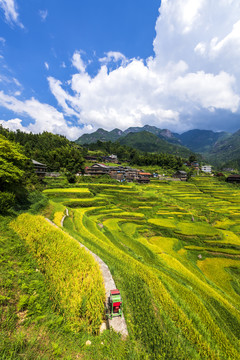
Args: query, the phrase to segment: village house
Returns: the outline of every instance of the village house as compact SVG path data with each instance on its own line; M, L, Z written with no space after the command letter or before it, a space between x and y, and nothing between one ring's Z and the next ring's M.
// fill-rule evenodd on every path
M204 165L201 167L201 171L205 172L206 173L211 173L212 171L212 166L210 165Z
M117 155L112 154L104 157L102 157L102 159L105 163L106 162L115 163L119 163Z
M143 172L139 172L137 181L140 183L149 183L150 181L150 177L152 177L152 174L151 173Z
M199 169L199 163L195 161L191 163L191 167L197 170Z
M197 170L199 169L199 163L195 161L193 162L185 162L183 165L187 166L189 168L193 168Z
M128 166L108 166L104 164L96 163L98 164L94 164L90 167L86 167L85 170L85 174L88 175L94 176L99 175L103 175L107 174L112 178L122 182L123 181L129 181L127 182L137 181L141 183L147 183L150 181L150 177L152 177L152 173L146 173L143 171L138 170L140 169L134 169Z
M109 173L109 166L108 166L104 164L103 164L98 163L94 164L90 167L86 167L85 170L85 174L88 175L94 176L97 175L104 175Z
M40 177L45 177L47 172L47 165L39 162L35 160L32 160L32 161L34 168L36 174Z
M182 181L186 181L187 179L187 173L186 171L178 170L177 172L173 174L173 178L178 178Z
M115 168L110 170L109 172L109 176L114 179L120 181L120 182L124 180L124 171L122 169L118 169L118 167Z
M97 156L86 156L83 158L87 161L92 162L97 162L98 158Z
M223 171L229 172L233 172L236 170L232 168L223 168Z
M240 183L240 175L238 174L233 175L235 174L231 175L226 178L226 182L233 183Z

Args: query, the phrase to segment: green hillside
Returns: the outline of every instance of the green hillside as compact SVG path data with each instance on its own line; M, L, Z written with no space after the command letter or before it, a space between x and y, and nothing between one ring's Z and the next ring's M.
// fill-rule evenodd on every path
M114 142L115 141L121 136L123 132L121 130L117 129L115 129L109 132L103 129L99 128L98 130L90 134L85 134L80 137L76 140L76 143L80 145L94 143L98 141L110 141Z
M199 153L205 153L211 151L212 148L217 142L229 137L230 135L229 133L223 132L216 132L209 130L203 130L195 129L183 133L180 135L176 135L180 140L182 145L187 147L193 151Z
M227 167L231 167L236 168L240 171L240 130L238 130L238 131L226 139L217 142L213 147L210 154L208 155L208 159L212 162L217 164L218 166Z
M121 136L122 137L123 137L130 133L138 133L143 131L147 131L155 135L161 139L165 140L171 143L178 144L180 144L180 141L170 130L166 129L160 129L155 126L145 125L142 127L131 127L125 130Z
M177 155L185 158L189 157L192 153L190 150L182 146L168 143L166 140L161 139L157 136L147 131L143 131L136 133L129 133L124 137L119 139L119 144L130 146L144 152L161 153L165 153Z
M85 144L89 144L97 142L98 140L103 142L105 141L109 141L114 142L130 133L138 133L143 131L147 131L159 137L160 138L172 143L180 144L180 140L170 131L167 129L160 129L154 126L146 125L142 127L130 127L127 129L123 131L119 130L120 129L115 129L109 132L105 130L100 128L96 131L90 134L84 134L77 139L76 143L81 145Z

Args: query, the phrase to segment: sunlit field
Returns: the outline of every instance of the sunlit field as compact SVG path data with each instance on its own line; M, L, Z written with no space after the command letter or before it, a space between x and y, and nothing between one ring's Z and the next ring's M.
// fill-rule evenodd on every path
M91 198L86 198L87 186L70 189L66 193L60 189L52 189L46 192L53 203L55 196L64 206L68 206L70 216L64 222L64 229L102 258L108 265L123 296L125 316L131 337L140 339L146 350L152 357L197 359L201 358L212 359L239 359L240 313L240 284L239 280L240 268L240 192L238 188L207 178L197 178L190 182L160 182L154 181L148 185L115 186L107 185L103 186L95 185L97 191L92 191L95 184L91 184Z

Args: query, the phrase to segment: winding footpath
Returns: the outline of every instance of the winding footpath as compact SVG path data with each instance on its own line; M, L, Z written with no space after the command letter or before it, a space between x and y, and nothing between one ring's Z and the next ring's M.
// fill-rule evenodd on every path
M70 235L61 228L59 227L49 219L45 218L50 224L56 227L65 233L69 236L70 236L78 243L80 247L84 247L94 258L97 263L98 263L103 277L105 290L105 306L107 307L108 302L108 298L110 294L110 290L115 289L116 289L116 286L110 271L106 263L97 255L91 251L84 245ZM106 327L110 328L110 327L115 331L121 334L124 339L128 336L128 332L126 322L123 314L122 313L122 317L116 317L111 320L109 319L105 322L103 322L101 326L100 331L102 331L107 328ZM66 213L63 217L61 221L61 225L63 228L63 224L65 219L68 215L68 209L66 209Z

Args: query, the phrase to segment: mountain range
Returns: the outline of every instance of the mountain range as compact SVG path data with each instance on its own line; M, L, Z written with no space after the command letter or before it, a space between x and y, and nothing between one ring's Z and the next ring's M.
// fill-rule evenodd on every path
M130 127L124 131L117 129L111 131L107 131L101 128L91 134L85 134L75 141L80 145L94 143L98 141L117 141L121 144L131 146L141 151L154 152L165 152L178 155L186 158L192 153L199 153L208 161L221 167L226 166L240 168L240 130L233 134L225 132L215 132L211 130L204 130L196 129L187 131L181 134L176 133L166 129L160 129L154 126L146 125L142 127Z

